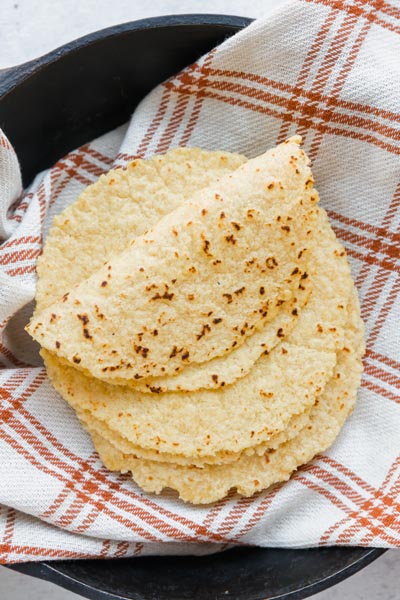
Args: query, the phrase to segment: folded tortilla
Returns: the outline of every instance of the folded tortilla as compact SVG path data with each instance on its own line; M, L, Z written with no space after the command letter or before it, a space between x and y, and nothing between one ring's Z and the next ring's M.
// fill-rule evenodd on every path
M159 221L149 232L135 239L128 248L110 259L108 263L65 295L61 301L49 306L33 318L28 330L41 345L75 366L100 379L116 383L145 377L176 374L192 363L202 363L230 352L276 316L282 305L300 285L298 275L305 279L308 275L302 272L315 223L317 196L306 156L299 146L300 138L296 137L259 157L244 164Z

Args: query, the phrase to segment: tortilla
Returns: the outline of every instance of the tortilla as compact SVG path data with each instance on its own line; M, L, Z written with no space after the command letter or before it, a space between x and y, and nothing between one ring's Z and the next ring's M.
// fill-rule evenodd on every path
M291 301L287 301L278 315L260 331L248 338L240 348L223 357L217 358L201 365L192 364L175 376L144 379L129 383L139 391L156 393L179 390L189 391L204 388L219 387L221 380L227 385L248 374L255 362L263 352L271 350L279 340L276 335L277 330L281 331L281 340L287 338L290 343L302 345L305 338L316 349L336 350L342 348L344 341L344 329L347 318L347 301L353 285L348 261L344 249L334 234L325 211L320 206L317 210L317 222L313 236L313 244L310 250L308 268L310 277L304 281L301 289L297 290L296 295Z
M255 454L259 455L263 455L267 450L276 449L283 443L296 436L310 421L311 407L300 414L294 415L289 421L285 430L271 436L268 441L256 446L251 446L239 452L225 451L221 451L213 456L205 456L201 458L191 457L187 457L180 455L175 455L142 448L131 443L125 438L109 428L105 422L97 419L88 411L77 410L77 415L82 425L88 432L97 434L103 438L124 454L133 454L138 458L143 458L154 461L165 463L171 463L188 466L191 465L202 467L208 464L226 464L234 462L243 454L250 456Z
M70 288L84 279L116 253L127 247L132 238L140 234L168 211L183 203L192 194L224 174L231 172L248 159L237 154L186 148L179 148L146 160L135 160L125 169L114 169L83 191L76 201L55 218L37 266L38 278L36 301L36 314L63 295ZM295 296L283 303L277 316L260 331L247 338L243 345L222 358L216 358L200 365L193 363L177 375L129 382L138 390L151 393L182 390L191 391L202 388L217 388L223 380L227 385L247 374L262 352L269 351L294 328L298 315L310 296L311 287L309 278L303 281ZM47 350L41 352L46 366ZM280 339L275 335L278 330L282 333ZM63 277L56 275L61 271L65 273ZM84 260L76 260L77 256L82 256Z
M255 421L269 423L266 415L263 422L258 412L259 397L254 392L254 384L260 373L267 379L273 371L268 365L269 359L276 355L272 351L270 356L262 356L256 372L250 371L246 378L220 390L226 397L220 400L218 394L208 396L207 392L184 394L160 394L151 400L132 390L107 386L72 369L62 366L47 361L48 371L55 387L68 402L79 411L89 411L91 419L112 432L108 437L113 444L122 437L124 445L123 450L129 449L135 455L158 460L173 460L182 464L211 464L235 458L235 454L265 441L251 437L251 431L256 429ZM322 360L326 359L324 348L333 353L343 347L348 298L353 286L347 260L342 248L331 229L325 212L320 208L318 212L318 225L315 235L316 242L311 255L313 270L310 276L314 291L308 304L299 314L297 326L285 340L301 348L306 346L316 351L314 356L316 361L321 349ZM231 420L248 427L247 436L239 447L226 450L222 438L220 446L213 448L212 444L207 444L207 418L213 421L216 430L224 431L230 424ZM306 406L301 403L287 408L290 418L294 415L303 413L313 405L311 400ZM197 425L199 429L192 450L180 451L186 444L182 429L189 439ZM156 445L151 440L151 428L155 428L153 438L169 436L169 447L165 443ZM287 366L283 364L278 386L286 384L282 376ZM256 415L254 421L247 423L248 415L252 413ZM170 422L172 418L176 421L176 429L170 429ZM146 431L147 441L143 444L143 436ZM236 397L242 405L236 406ZM170 458L165 457L165 453L170 453ZM267 435L266 442L272 437ZM121 396L125 400L120 404Z
M232 385L215 390L201 390L194 392L174 392L156 395L143 394L130 388L105 383L85 375L73 367L63 366L51 356L47 362L47 373L54 387L74 409L88 411L97 419L135 445L150 450L191 457L213 456L219 452L238 452L266 441L286 428L293 415L302 413L312 406L332 374L336 360L335 352L316 350L303 346L295 346L283 342L257 361L247 377L239 379Z
M364 352L363 325L359 312L358 299L354 293L350 304L348 324L346 330L346 345L339 353L334 375L326 387L319 401L311 411L311 422L295 437L282 445L274 452L267 452L262 456L241 456L236 462L226 465L212 465L202 468L188 467L138 459L130 455L125 455L98 434L93 433L92 438L96 449L105 465L111 470L131 473L136 483L146 492L160 493L164 488L171 488L178 491L180 498L185 501L200 504L214 502L225 496L233 487L242 495L249 496L276 483L286 481L299 466L308 462L317 454L326 450L336 438L346 418L353 409L356 399L356 393L361 381L362 365L361 358Z
M195 391L199 389L216 389L224 385L232 384L236 379L246 376L256 361L262 353L269 352L291 332L295 326L301 311L308 301L311 294L311 277L303 281L293 297L283 302L279 313L259 331L248 337L244 343L225 356L215 358L202 364L192 363L175 376L157 377L125 381L117 379L112 383L131 386L138 391L157 394L172 391ZM50 353L44 349L40 352L46 367ZM68 362L59 358L60 363L68 366ZM300 279L302 275L296 275Z
M259 331L248 337L242 345L228 354L211 360L201 364L193 363L174 376L156 377L135 381L129 381L128 385L139 391L147 393L158 393L176 391L195 391L201 389L220 388L221 384L230 385L238 379L247 375L262 353L269 352L279 343L288 336L295 326L301 311L308 301L311 293L311 278L308 278L296 292L294 297L284 302L279 313Z
M94 376L111 382L177 373L192 362L201 363L229 352L276 315L283 300L287 300L299 284L295 275L302 271L315 220L314 204L318 199L305 153L298 147L299 137L246 163L159 221L151 231L133 241L130 247L116 256L57 303L48 307L32 320L28 330L41 345ZM207 285L207 297L201 292Z
M135 159L125 168L113 169L83 190L77 199L61 213L55 217L37 264L38 281L36 295L36 314L58 300L74 286L87 278L109 260L113 254L118 254L127 247L132 240L152 227L164 216L188 200L198 190L206 187L224 174L229 174L247 160L244 156L220 151L208 151L195 148L175 148L162 155L156 155L147 160Z

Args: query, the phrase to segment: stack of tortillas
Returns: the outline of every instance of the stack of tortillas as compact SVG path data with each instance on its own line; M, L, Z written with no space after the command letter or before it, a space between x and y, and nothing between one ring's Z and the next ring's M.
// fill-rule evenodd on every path
M56 390L75 409L107 468L130 473L143 490L159 493L165 488L174 488L185 502L207 503L224 497L232 488L247 496L287 478L300 466L328 447L334 440L354 404L362 370L363 326L346 256L320 206L307 158L297 136L254 159L228 153L179 148L146 161L137 159L125 169L112 170L88 188L54 222L38 265L37 310L27 330L41 345L47 372Z

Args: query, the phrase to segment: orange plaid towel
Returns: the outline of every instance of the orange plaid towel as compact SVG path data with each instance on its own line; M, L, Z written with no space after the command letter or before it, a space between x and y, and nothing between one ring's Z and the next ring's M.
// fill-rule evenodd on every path
M294 547L341 544L389 547L400 546L399 498L400 482L399 432L400 348L400 9L386 0L295 0L271 16L258 21L153 91L138 107L129 124L69 154L36 180L22 196L17 158L4 135L0 136L0 315L0 387L0 561L11 562L54 558L111 557L155 553L204 553L218 550L231 544ZM22 330L31 313L35 286L35 263L46 231L54 215L76 198L81 189L111 167L179 145L219 148L254 156L296 132L302 134L324 205L340 240L346 245L361 300L368 336L364 378L356 410L329 451L298 471L287 484L245 499L232 495L212 506L194 507L179 502L173 494L156 497L142 493L129 478L110 473L102 466L87 437L72 412L48 384L35 347Z

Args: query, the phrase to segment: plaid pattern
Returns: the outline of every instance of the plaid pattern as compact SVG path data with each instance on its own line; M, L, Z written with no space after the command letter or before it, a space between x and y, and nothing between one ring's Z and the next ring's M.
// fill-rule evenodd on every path
M23 194L17 159L5 136L0 134L0 346L0 562L11 562L57 558L136 556L148 553L204 553L221 550L232 544L295 547L339 544L390 547L400 547L399 497L400 483L399 429L400 352L400 232L400 8L387 0L295 0L268 18L255 23L153 91L136 110L128 126L122 127L67 155L49 171L37 177L28 191ZM110 168L181 144L237 151L252 157L297 131L302 134L321 196L336 232L348 251L360 297L368 335L364 377L357 407L331 450L297 472L288 483L246 499L232 495L211 506L191 507L177 501L173 493L156 497L142 493L128 477L110 473L103 467L71 410L53 391L38 360L37 348L22 329L31 313L35 286L35 263L52 216L75 199L81 189Z

